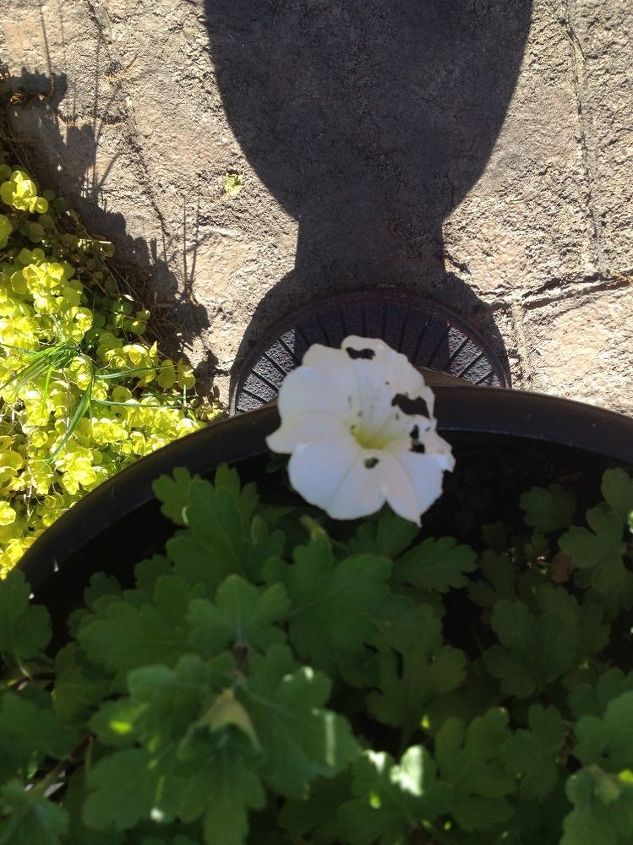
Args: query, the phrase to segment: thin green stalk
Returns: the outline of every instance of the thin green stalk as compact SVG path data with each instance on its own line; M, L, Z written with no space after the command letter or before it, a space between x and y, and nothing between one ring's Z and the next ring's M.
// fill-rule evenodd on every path
M131 368L115 372L98 372L96 377L102 380L109 380L123 377L127 377L133 374L147 372L153 372L160 369L160 364L153 367L135 368Z

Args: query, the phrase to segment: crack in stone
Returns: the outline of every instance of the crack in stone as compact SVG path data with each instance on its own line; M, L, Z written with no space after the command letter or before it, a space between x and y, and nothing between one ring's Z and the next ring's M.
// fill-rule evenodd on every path
M531 387L534 380L534 369L531 362L529 347L523 324L524 309L522 305L518 303L511 304L510 314L517 346L518 358L521 374L522 387Z
M596 208L593 192L595 181L596 161L592 122L584 97L586 58L580 41L572 24L570 0L563 0L563 14L557 17L562 26L570 46L570 55L577 115L578 119L582 162L586 181L587 199L587 206L591 220L594 239L596 265L599 271L604 269L604 248L602 228L600 216Z

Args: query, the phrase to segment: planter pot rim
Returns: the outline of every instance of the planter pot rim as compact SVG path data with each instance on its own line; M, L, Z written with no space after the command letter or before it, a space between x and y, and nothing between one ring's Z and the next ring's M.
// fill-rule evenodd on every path
M77 551L115 522L153 499L152 483L159 476L181 466L196 474L205 475L221 463L240 461L265 452L265 437L279 425L276 403L262 409L216 422L141 459L101 485L76 504L41 536L25 554L18 565L36 592ZM457 384L435 384L429 379L436 396L436 413L439 431L449 436L453 432L506 436L538 440L580 449L633 466L633 418L582 403L541 394Z

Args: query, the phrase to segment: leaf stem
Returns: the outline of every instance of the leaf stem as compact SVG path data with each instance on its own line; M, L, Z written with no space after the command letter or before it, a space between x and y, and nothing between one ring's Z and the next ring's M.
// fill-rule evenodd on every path
M31 790L32 794L45 795L46 791L60 776L65 769L70 765L78 761L78 757L88 748L94 738L90 734L85 736L65 758L57 763L57 765L52 769Z

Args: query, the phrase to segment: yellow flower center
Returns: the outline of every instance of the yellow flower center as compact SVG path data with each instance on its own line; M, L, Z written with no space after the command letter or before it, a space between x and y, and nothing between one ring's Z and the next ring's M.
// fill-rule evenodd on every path
M393 437L393 434L389 434L385 429L389 427L384 426L377 430L368 428L358 424L351 425L351 433L359 445L365 449L381 450L386 446Z

